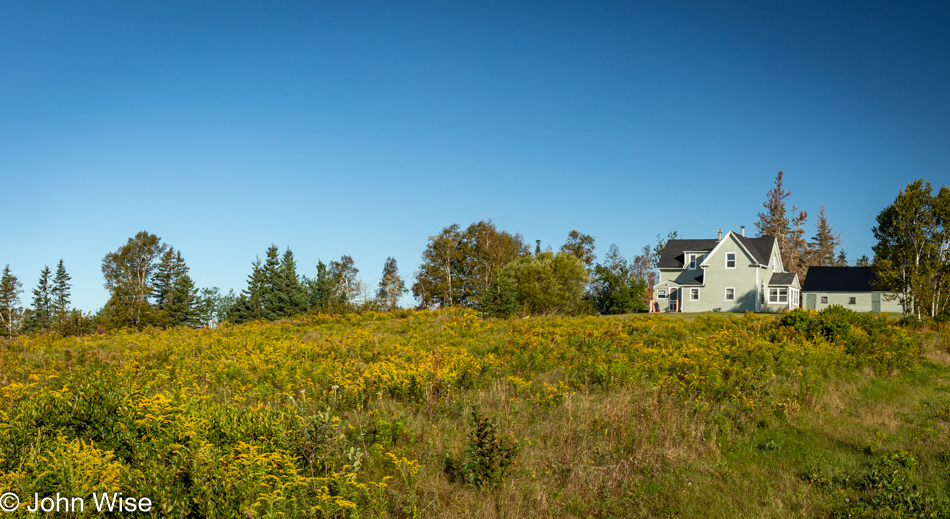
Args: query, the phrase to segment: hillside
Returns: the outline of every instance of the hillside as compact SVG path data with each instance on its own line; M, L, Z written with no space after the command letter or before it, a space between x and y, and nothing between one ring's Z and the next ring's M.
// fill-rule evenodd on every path
M150 500L153 517L712 517L947 516L950 410L950 356L943 336L897 328L878 319L837 310L820 314L797 311L782 317L713 315L693 317L640 316L482 320L473 311L444 311L308 317L290 321L194 330L185 328L70 338L47 336L9 340L0 344L0 492L15 492L27 507L35 494L84 497L90 514L93 493L112 492Z

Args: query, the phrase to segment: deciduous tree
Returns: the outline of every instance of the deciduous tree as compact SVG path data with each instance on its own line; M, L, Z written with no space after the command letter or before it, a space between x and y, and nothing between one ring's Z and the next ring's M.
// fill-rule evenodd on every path
M466 306L477 308L480 298L490 287L494 276L510 262L528 254L529 250L521 235L499 231L490 220L473 223L463 233L458 225L453 225L442 230L438 235L430 236L412 291L422 307Z
M388 257L384 265L382 275L377 292L376 297L381 303L384 309L391 311L398 308L399 300L406 291L405 283L399 275L396 261L393 257Z
M603 314L618 314L627 313L634 309L645 310L646 306L644 300L646 281L642 276L643 272L636 274L631 270L631 266L621 254L617 246L613 243L604 257L603 262L595 267L592 295L592 300L597 311ZM643 258L649 257L649 253L645 249Z
M115 252L110 253L105 256L102 263L102 270L105 281L104 285L111 295L101 315L112 327L132 327L138 329L147 324L156 324L160 318L160 313L150 305L149 299L154 289L154 275L161 257L169 249L158 236L142 230Z
M536 255L523 256L511 262L501 271L501 275L510 278L517 286L517 299L524 313L548 315L572 312L577 306L583 295L584 286L588 278L582 261L572 254L564 252L554 253L550 251L544 251Z
M596 256L594 252L595 246L595 240L592 236L578 232L577 230L572 230L568 235L568 239L560 249L561 251L570 253L581 260L588 272L592 271Z
M932 316L947 312L950 293L950 188L943 186L935 197L930 183L922 180L916 180L900 191L895 201L879 214L873 232L878 242L873 248L875 254L872 267L876 275L877 289L896 291L905 303L904 312L906 316L910 305L919 319L924 313Z
M19 294L22 293L22 283L11 272L9 264L7 264L3 270L2 276L0 276L0 324L2 324L3 335L12 336L18 332L22 313L22 309L19 305Z

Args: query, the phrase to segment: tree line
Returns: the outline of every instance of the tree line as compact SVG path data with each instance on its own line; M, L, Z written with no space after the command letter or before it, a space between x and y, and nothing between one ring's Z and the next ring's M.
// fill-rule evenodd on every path
M282 254L274 244L252 263L246 287L239 293L196 287L182 253L145 230L103 258L101 269L109 300L95 315L70 307L71 278L60 259L54 274L47 265L42 270L29 307L20 306L21 283L6 264L0 277L0 335L53 331L65 335L79 335L107 329L182 326L212 326L225 321L235 323L286 318L301 314L397 310L403 295L411 290L419 308L469 307L489 316L572 314L617 314L646 310L657 276L657 264L668 240L680 238L674 230L628 259L613 243L598 263L594 237L572 229L557 252L536 241L533 252L521 234L499 230L491 220L475 222L465 228L454 224L429 237L419 267L408 289L392 256L385 261L380 282L373 287L363 281L350 255L327 263L318 261L314 278L297 274L297 263L289 246ZM863 255L856 265L870 265L875 273L875 289L894 292L917 318L945 316L950 312L950 188L943 185L935 195L931 184L920 179L909 184L877 217L873 262ZM785 268L805 280L809 266L847 266L840 234L834 232L821 205L811 240L805 238L806 211L786 207L787 191L780 170L756 223L758 236L776 237Z
M848 266L847 257L842 245L843 241L840 234L834 232L827 218L824 204L822 204L815 224L816 232L810 242L806 237L805 227L808 217L808 213L794 205L788 210L785 201L792 193L784 188L784 172L778 171L774 186L767 194L763 205L766 210L758 215L756 225L758 237L772 237L776 238L784 267L788 272L797 274L801 283L805 280L809 266ZM857 266L865 266L870 263L866 255L857 260Z

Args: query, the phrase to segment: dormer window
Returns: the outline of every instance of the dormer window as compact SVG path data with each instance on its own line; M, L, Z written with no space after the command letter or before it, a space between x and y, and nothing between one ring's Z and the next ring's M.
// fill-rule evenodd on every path
M736 269L736 252L727 252L725 255L725 268L730 269Z
M697 268L697 264L698 254L688 254L688 260L689 264L688 268L691 270L695 270Z

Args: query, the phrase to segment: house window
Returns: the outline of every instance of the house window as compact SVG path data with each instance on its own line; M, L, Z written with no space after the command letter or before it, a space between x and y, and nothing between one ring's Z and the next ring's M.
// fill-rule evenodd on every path
M728 301L735 301L735 288L729 287L725 289L725 300Z
M783 287L784 288L769 288L769 303L788 303L788 289Z
M849 305L853 305L856 304L856 297L849 297Z
M822 296L821 299L821 303L823 304L827 304L828 302L828 297L826 296Z
M725 256L725 268L730 269L736 269L736 252L727 252Z
M700 289L698 288L690 288L690 301L699 301L700 299Z
M657 299L666 299L667 297L667 293L666 289L658 289L656 295Z
M697 259L698 254L690 254L688 255L689 263L689 268L690 270L694 270L696 269Z

